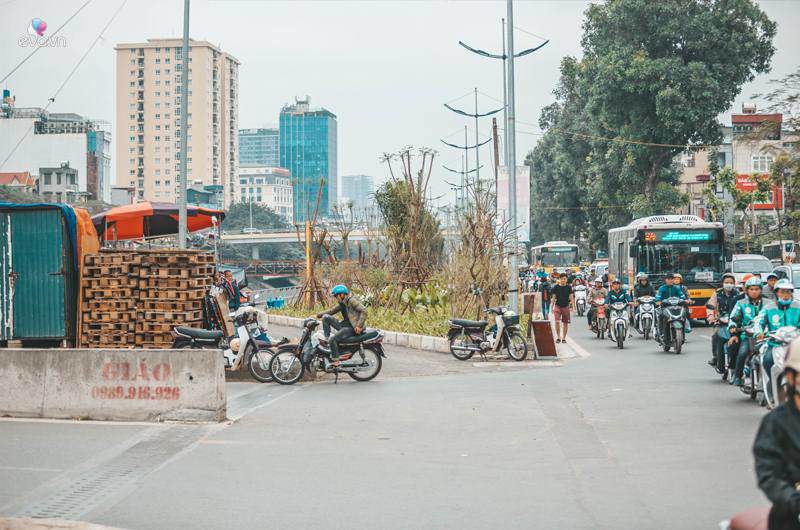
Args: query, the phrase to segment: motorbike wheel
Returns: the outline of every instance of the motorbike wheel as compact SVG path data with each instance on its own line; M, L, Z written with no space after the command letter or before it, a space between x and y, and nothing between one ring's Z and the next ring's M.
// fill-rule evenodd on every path
M506 343L506 348L510 358L516 361L522 361L526 359L528 354L528 348L526 340L521 333L514 331L507 336Z
M249 346L251 350L255 349L256 350L251 352L245 351L245 359L247 359L247 367L253 378L262 383L268 383L274 381L270 369L270 362L273 356L273 352L267 349L259 350Z
M661 343L663 352L669 352L670 350L671 342L670 344L671 337L671 333L668 331L664 333L663 334L661 338L662 342Z
M756 400L759 391L758 389L760 381L760 368L751 364L751 383L749 396L751 400Z
M616 331L615 333L616 337L616 341L618 349L623 349L626 332L625 327L621 324L616 325Z
M681 354L682 350L682 346L684 341L684 329L674 329L674 345L676 354Z
M301 360L295 352L296 346L289 346L291 347L280 348L273 356L269 364L269 368L274 381L282 385L290 385L294 384L300 380L304 374L305 368Z
M462 350L454 349L454 346L463 347L474 346L470 337L463 332L461 334L454 336L450 339L450 353L457 359L463 361L469 360L474 354L476 350Z
M369 365L369 367L364 367L363 370L355 373L347 372L350 377L355 380L361 382L369 381L374 378L380 373L382 366L382 358L379 352L376 351L370 347L365 347L363 350L363 364ZM362 352L356 352L350 359L356 359L360 357Z

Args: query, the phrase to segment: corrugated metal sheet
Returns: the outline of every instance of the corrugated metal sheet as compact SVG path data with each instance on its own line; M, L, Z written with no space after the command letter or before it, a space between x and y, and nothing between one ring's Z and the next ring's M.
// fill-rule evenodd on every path
M56 209L20 210L11 213L13 268L15 275L13 310L14 325L13 334L15 339L62 338L67 336L68 330L65 307L66 301L66 276L68 272L66 234L61 211Z
M8 214L0 213L0 340L7 340L11 338L11 277L10 279L11 266L10 226Z

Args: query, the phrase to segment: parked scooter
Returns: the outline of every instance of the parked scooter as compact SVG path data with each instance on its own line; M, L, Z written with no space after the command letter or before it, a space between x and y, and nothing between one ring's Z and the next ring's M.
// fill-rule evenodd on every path
M327 347L328 343L321 331L315 331L320 322L314 318L307 318L303 323L303 330L298 344L287 344L279 347L269 363L269 372L277 383L284 385L292 385L301 379L305 371L333 373L338 381L339 373L345 373L353 379L360 382L369 381L378 375L382 367L382 358L386 357L382 344L384 333L376 329L369 329L338 344L340 353L338 365L330 361L330 351Z
M575 286L574 291L575 303L576 307L576 311L579 317L581 317L586 313L587 309L587 287L583 284Z
M504 307L495 307L484 310L485 313L494 315L495 324L491 327L487 334L486 327L489 323L485 320L476 321L463 319L450 319L448 337L451 353L457 360L469 360L477 351L483 358L487 352L499 352L501 348L505 348L509 357L516 361L524 361L527 357L527 342L520 329L519 322L519 315L515 312Z
M655 327L656 323L655 298L651 296L644 296L637 298L638 306L638 310L635 314L635 324L636 328L646 341L651 337L655 335L656 329Z
M682 346L685 340L686 314L686 309L687 302L677 297L671 297L662 301L662 308L660 338L663 351L668 353L674 346L675 353L680 354L682 350Z
M610 304L609 319L609 338L616 342L618 348L622 349L625 341L628 335L629 327L629 319L628 302L615 302Z
M604 298L597 298L590 303L595 307L595 313L592 325L598 339L604 339L607 326L607 321Z
M173 339L173 348L178 349L189 348L212 349L222 349L225 362L225 369L232 371L240 370L245 365L253 378L262 383L271 382L272 378L269 372L269 362L273 354L272 348L287 343L288 339L284 338L275 345L264 329L258 325L258 311L251 307L244 306L230 315L236 328L236 335L226 338L221 330L208 330L184 327L174 327L172 331Z
M773 409L785 401L788 394L788 384L785 379L784 364L789 345L792 341L800 336L800 330L793 326L786 326L778 329L768 335L768 339L762 347L762 362L760 366L764 383L764 396L762 403L769 409ZM763 356L767 350L769 340L776 344L772 348L772 355L774 363L769 374L763 364Z

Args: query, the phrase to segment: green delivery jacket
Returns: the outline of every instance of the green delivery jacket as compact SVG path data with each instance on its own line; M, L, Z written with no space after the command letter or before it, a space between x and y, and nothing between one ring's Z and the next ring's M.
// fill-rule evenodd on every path
M756 318L755 331L756 334L766 334L785 326L789 326L800 327L800 303L794 301L788 306L783 307L770 300L765 300L763 308Z

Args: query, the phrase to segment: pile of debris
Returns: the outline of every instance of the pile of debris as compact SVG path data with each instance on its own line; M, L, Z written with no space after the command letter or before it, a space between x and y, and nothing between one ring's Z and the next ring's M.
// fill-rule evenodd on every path
M81 303L80 346L107 348L168 348L172 341L170 332L173 326L203 327L203 308L206 291L213 283L215 271L213 254L201 251L160 249L156 250L104 250L98 253L86 255L81 273Z

